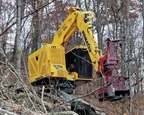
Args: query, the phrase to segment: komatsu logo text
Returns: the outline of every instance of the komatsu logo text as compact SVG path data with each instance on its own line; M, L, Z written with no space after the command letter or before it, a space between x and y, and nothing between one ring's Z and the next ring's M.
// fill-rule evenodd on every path
M86 37L86 35L83 29L82 33L86 44L88 48L88 51L91 52L90 44L89 43Z

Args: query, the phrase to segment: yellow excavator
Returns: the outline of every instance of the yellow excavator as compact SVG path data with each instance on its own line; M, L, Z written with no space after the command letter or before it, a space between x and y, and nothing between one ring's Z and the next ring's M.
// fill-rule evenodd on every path
M28 56L29 81L34 85L49 85L49 86L53 85L56 89L60 89L70 94L72 93L76 86L75 86L74 82L79 80L80 81L89 81L93 80L93 77L102 77L105 79L105 83L109 85L106 86L101 88L98 92L99 100L106 98L119 98L126 95L129 95L129 90L123 85L124 79L125 81L124 77L119 76L118 72L118 68L120 64L120 60L116 58L116 54L114 49L115 45L118 41L119 40L111 41L109 38L107 41L107 49L106 54L102 55L102 51L98 48L98 44L96 40L92 31L92 28L91 19L95 17L95 16L94 12L90 11L84 11L78 8L74 7L70 7L68 11L68 15L54 36L51 44L47 44L33 53ZM68 44L71 37L76 31L80 31L82 39L83 39L85 45L84 46L82 45L76 46L68 51L69 52L65 53L65 46ZM96 72L98 76L93 76L92 73L93 71L93 67Z
M88 19L90 19L95 17L95 15L93 12L89 11L82 11L81 9L73 7L71 7L68 11L69 15L68 16L62 24L59 29L54 36L51 44L48 44L39 49L30 55L29 55L28 59L29 77L29 81L32 83L40 79L42 79L49 76L51 77L60 78L64 78L71 81L76 80L92 80L92 78L81 78L77 77L75 78L71 76L69 76L66 66L65 57L65 46L69 41L69 40L74 32L75 32L79 29L81 32L87 48L90 57L92 61L92 63L96 71L98 70L98 63L99 59L102 55L102 51L98 49L98 45L96 42L91 30L92 26ZM79 46L82 47L83 49L83 46Z
M90 53L88 53L90 57L92 64L96 71L98 71L98 63L99 59L102 55L102 51L98 49L98 45L95 40L95 39L91 30L92 26L90 22L90 19L94 18L95 14L91 11L83 11L80 9L75 7L71 7L68 11L69 15L68 16L61 25L57 32L55 34L53 38L52 44L48 44L39 49L30 55L28 57L28 61L29 79L30 83L37 85L43 82L44 83L49 84L49 79L51 79L53 84L58 84L58 88L59 87L64 90L67 90L68 93L72 93L75 86L73 82L77 80L85 80L89 81L93 79L93 77L91 76L87 76L79 77L81 76L76 73L78 72L71 72L71 74L69 74L68 69L66 62L65 55L65 47L69 41L73 33L79 30L82 34L86 46L77 46L83 48L84 48Z

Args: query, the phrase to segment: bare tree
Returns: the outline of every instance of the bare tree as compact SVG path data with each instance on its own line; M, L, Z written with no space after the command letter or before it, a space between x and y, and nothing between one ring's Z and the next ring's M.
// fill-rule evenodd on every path
M128 59L131 59L132 55L132 51L131 42L130 33L129 35L130 31L129 33L130 29L129 20L129 10L130 2L131 1L127 0L127 10L126 15L127 23L126 36L127 40L129 41L128 44ZM131 76L132 78L131 68L128 69L129 82L130 96L130 102L129 111L129 115L132 115L132 97L131 93L132 95L131 84ZM130 67L129 65L128 67ZM130 64L131 64L131 63L130 62Z
M2 14L2 0L0 0L0 14ZM2 40L2 35L0 38L0 47L3 47ZM2 60L2 56L0 56L1 61ZM0 29L0 33L2 30L3 29ZM2 26L2 22L0 25L1 26ZM2 18L1 16L0 18Z
M143 36L142 34L143 38L142 36L143 40L143 59L144 57L144 0L142 0L142 11L143 23Z
M15 40L14 55L14 61L18 76L21 77L21 44L22 46L21 39L21 14L22 0L17 0L16 2L17 8L16 23L16 35ZM18 84L19 81L17 79L16 84L16 88L20 87L19 86L19 82Z
M101 26L102 22L102 17L101 12L102 14L102 9L101 4L102 6L102 1L100 0L95 1L97 0L93 0L93 6L94 12L96 15L96 27L98 39L98 44L100 49L103 50L103 41L102 37L103 39L102 32L102 24Z
M37 9L41 6L43 1L39 0L33 0L31 3L31 4L33 8L33 10L35 10L36 11L33 16L32 23L33 32L32 33L32 38L33 36L32 40L33 44L32 42L32 52L33 52L39 48L41 47L41 25L42 27L41 22L41 17L42 19L41 14L42 9L38 10L35 9Z
M50 13L51 9L50 11L50 6L48 6L44 9L46 9L46 18L47 22L46 20L47 26L45 27L47 27L46 31L47 29L46 34L48 42L50 41L52 41L52 34L51 30L52 26L51 28L50 17ZM52 42L50 42L50 43L51 43Z

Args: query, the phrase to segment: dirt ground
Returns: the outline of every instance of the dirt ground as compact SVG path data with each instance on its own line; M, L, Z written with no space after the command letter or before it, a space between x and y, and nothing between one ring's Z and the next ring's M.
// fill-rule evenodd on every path
M129 115L130 99L127 97L124 98L120 100L114 101L106 101L100 102L100 101L96 99L96 92L92 94L83 98L84 100L88 102L95 107L99 108L102 111L106 113L106 115ZM144 115L144 94L140 93L142 94L139 94L135 95L132 99L132 115ZM78 86L76 90L76 93L79 95L84 95L89 92L95 87L98 87L93 85L95 84L91 83L89 83L86 85Z

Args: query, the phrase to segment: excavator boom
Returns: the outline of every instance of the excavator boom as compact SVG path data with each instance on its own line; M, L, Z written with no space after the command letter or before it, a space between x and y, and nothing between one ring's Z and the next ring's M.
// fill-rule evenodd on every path
M102 51L98 48L98 45L96 41L96 37L95 39L94 36L91 29L92 29L92 27L91 22L90 24L91 19L95 17L95 14L91 11L83 11L78 8L72 7L68 10L69 15L61 25L57 32L56 33L53 38L52 44L56 44L64 46L68 43L70 38L73 34L75 32L78 30L80 30L81 34L86 46L89 53L89 55L91 59L92 64L94 67L97 72L98 70L98 63L99 59L102 55Z

